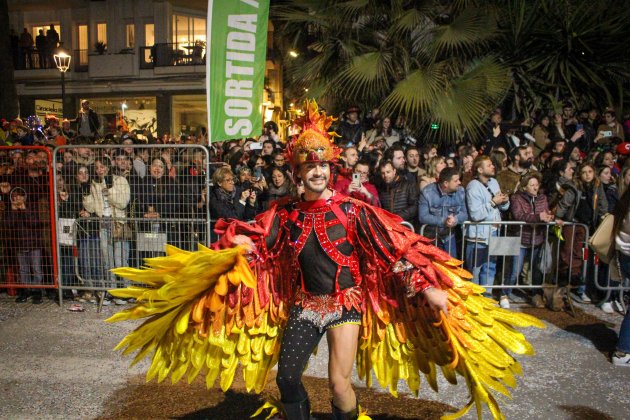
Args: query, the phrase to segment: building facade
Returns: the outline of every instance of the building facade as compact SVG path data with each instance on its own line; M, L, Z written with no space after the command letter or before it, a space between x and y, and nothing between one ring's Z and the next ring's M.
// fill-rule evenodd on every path
M20 45L15 77L22 116L52 114L73 118L77 114L81 100L86 99L102 119L103 133L113 132L123 120L130 130L150 130L156 136L198 133L207 124L205 67L207 0L100 0L57 0L49 2L38 0L9 0L9 16L11 28L21 37L25 31L32 36L33 46L26 48L27 42ZM265 120L278 120L282 109L282 77L280 64L275 58L273 39L273 24L269 22L268 50L265 75L265 89L262 109ZM70 68L64 76L65 102L61 100L62 83L61 75L52 56L58 47L72 56ZM50 42L54 43L57 35L60 43L54 49ZM46 36L49 46L45 44L41 35Z

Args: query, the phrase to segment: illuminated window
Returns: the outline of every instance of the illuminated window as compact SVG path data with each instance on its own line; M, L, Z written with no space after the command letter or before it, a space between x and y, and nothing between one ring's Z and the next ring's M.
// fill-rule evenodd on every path
M206 19L198 17L179 15L173 15L173 23L172 42L178 44L178 48L185 49L185 46L190 46L195 44L202 45L205 53L206 31Z
M46 33L50 28L50 24L46 24L48 25L43 25L33 26L32 29L32 35L34 39L38 34L39 36L39 29L43 30L43 34L46 35ZM59 24L57 23L52 23L54 26L54 28L59 35L60 40L61 38L61 28Z
M126 45L125 43L126 48L134 48L135 42L135 28L134 24L126 24L126 31L125 29L126 37Z
M145 46L150 47L154 45L155 42L154 23L144 24L145 40ZM150 62L151 60L150 55L151 57L151 53L150 49L145 49L145 62Z
M105 23L98 23L97 26L97 42L102 42L106 44L107 44L107 24Z
M80 65L88 65L88 52L89 48L88 31L88 25L81 24L77 26L77 35L79 54L78 59Z

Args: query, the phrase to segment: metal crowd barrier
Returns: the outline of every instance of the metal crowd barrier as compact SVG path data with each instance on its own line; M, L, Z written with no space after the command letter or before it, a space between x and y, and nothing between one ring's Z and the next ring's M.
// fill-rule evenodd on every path
M464 265L474 276L473 281L491 290L517 289L526 290L550 288L567 285L576 286L586 279L588 255L588 242L589 234L587 225L576 223L565 223L559 228L564 240L560 241L557 234L551 231L560 225L553 223L530 223L515 221L503 221L499 222L467 222L454 228L423 225L418 233L433 240L434 245L449 253L454 257L464 261ZM536 232L536 236L543 241L539 244L531 243L523 244L523 232ZM542 271L539 256L543 250L551 257ZM479 229L489 232L476 239L471 235Z
M128 286L128 282L112 274L109 269L122 266L141 267L144 259L164 254L164 245L168 243L187 250L196 249L198 243L209 244L212 240L209 207L210 196L207 192L210 181L207 163L209 159L208 151L204 146L190 145L94 145L62 146L54 149L54 166L59 174L54 181L54 217L58 222L56 248L60 270L59 283L59 299L63 299L64 291L75 289L86 300L94 299L97 294L102 305L106 290Z
M53 199L54 193L53 182L54 178L53 159L50 148L42 146L14 146L0 148L0 288L7 289L9 296L41 295L44 289L54 289L57 285L58 268L55 244L55 223Z

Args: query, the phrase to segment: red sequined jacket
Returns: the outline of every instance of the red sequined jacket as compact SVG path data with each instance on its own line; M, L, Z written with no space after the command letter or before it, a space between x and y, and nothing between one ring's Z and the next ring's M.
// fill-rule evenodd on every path
M451 285L451 280L432 267L431 260L448 261L452 258L446 253L431 245L429 240L413 233L401 225L399 217L380 209L335 192L330 199L313 201L284 200L257 217L257 223L253 225L234 220L217 222L215 230L222 237L213 247L230 247L234 235L243 234L252 238L257 247L255 257L268 265L267 275L273 276L274 282L271 298L285 301L312 295L329 295L349 309L353 307L361 312L367 298L376 306L381 298L396 306L396 299L402 299L423 291L429 287L439 287L440 282Z

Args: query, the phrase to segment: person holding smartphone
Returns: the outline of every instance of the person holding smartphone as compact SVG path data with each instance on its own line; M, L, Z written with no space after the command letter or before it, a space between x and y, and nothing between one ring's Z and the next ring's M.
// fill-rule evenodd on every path
M595 143L602 144L606 144L610 143L611 139L615 137L620 138L623 142L625 139L625 134L622 126L616 119L616 113L612 110L608 110L603 113L604 123L600 125L597 130L597 134L595 139Z
M375 186L369 182L369 163L361 159L354 167L352 174L351 179L339 177L337 182L335 183L334 188L337 191L362 201L371 205L380 207L379 195Z

